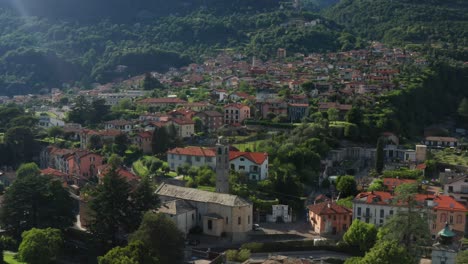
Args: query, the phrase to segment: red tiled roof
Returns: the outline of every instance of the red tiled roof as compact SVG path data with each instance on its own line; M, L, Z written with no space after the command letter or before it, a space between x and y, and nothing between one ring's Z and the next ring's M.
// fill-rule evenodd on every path
M457 142L459 141L455 138L451 137L436 137L430 136L425 138L427 139L425 140L432 141L449 142Z
M180 148L175 148L170 150L166 153L171 154L194 156L214 157L216 156L215 150L210 148L206 148L189 146L190 147Z
M141 132L137 134L138 137L145 138L151 138L152 136L152 132L148 131L143 131L145 132Z
M433 201L436 205L433 209L436 210L459 211L468 212L468 210L464 205L459 202L458 202L453 198L449 196L441 195L436 195L433 200ZM427 196L428 195L418 194L416 198L418 200L424 200Z
M375 191L371 192L363 192L358 194L354 199L355 200L359 200L366 203L371 204L388 204L392 202L393 196L391 193L387 192L378 191Z
M189 119L178 119L174 118L172 121L177 124L180 125L186 125L195 124L195 122Z
M65 177L68 175L58 170L51 168L47 168L42 170L41 169L41 174L46 175L48 175L58 177Z
M230 151L229 154L229 158L231 161L238 158L242 156L243 157L259 165L263 164L266 159L268 158L268 154L267 153L259 152L246 152L234 151Z
M233 104L228 104L223 107L225 108L232 107L236 108L241 109L245 107L249 107L246 105L245 105L237 103L231 103Z
M147 98L145 99L138 101L138 103L149 104L165 103L170 104L181 104L186 103L186 101L178 98Z
M122 168L118 168L116 171L120 177L125 178L128 182L133 181L138 181L139 179L139 177L131 172L121 167ZM110 168L110 164L106 164L98 167L99 175L100 177L104 177L107 173Z
M334 202L323 202L318 204L310 205L309 204L308 209L312 212L317 215L325 215L344 214L348 215L353 214L351 210L343 206L339 205Z

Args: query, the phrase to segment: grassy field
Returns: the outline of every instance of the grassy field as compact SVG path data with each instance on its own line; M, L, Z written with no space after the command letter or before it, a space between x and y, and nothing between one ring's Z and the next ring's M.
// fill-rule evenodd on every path
M16 253L11 252L7 251L4 251L4 259L5 263L12 264L25 264L25 262L21 262L15 259L15 257Z
M265 141L267 140L258 140L254 141L243 143L234 144L233 146L237 148L241 151L246 151L244 150L249 149L251 151L256 151L257 148L260 143Z

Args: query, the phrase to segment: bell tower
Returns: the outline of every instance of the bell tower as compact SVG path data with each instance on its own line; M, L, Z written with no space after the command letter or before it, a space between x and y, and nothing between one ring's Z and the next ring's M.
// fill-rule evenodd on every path
M219 137L216 146L216 192L221 193L229 193L229 146L222 137Z

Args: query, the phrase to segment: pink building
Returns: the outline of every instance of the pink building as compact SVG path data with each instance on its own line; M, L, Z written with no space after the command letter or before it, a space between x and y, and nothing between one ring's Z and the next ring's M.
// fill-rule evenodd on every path
M224 106L224 123L227 124L238 124L242 123L245 119L250 118L250 109L251 108L246 105L236 103L232 104L229 104Z
M334 202L327 201L308 206L309 212L309 220L312 226L313 231L321 235L324 234L341 235L345 233L350 226L352 222L352 210L340 205L339 205Z
M67 159L68 168L69 174L79 181L88 180L92 177L97 176L97 168L103 164L103 158L100 154L93 153L86 151L78 151L73 154L75 155L70 155Z

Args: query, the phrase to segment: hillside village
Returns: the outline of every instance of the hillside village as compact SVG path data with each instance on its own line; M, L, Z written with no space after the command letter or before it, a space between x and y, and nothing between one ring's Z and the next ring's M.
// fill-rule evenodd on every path
M449 263L464 246L463 239L468 233L468 177L466 165L449 161L447 157L466 155L465 131L449 122L428 127L418 140L405 138L383 126L365 132L359 125L364 120L363 107L371 112L387 94L404 89L407 85L402 77L410 71L424 71L430 62L418 52L388 47L376 41L365 49L323 54L289 54L286 49L279 49L274 59L265 61L226 51L212 58L163 73L153 72L84 90L71 87L64 90L52 89L50 94L7 97L1 99L4 106L14 103L32 112L37 120L34 125L45 133L31 155L44 175L50 175L57 179L73 194L76 201L79 228L86 230L93 219L88 206L90 186L100 185L111 167L134 188L144 178L151 179L161 203L157 211L170 217L189 243L197 243L187 255L210 260L225 256L221 248L233 243L305 240L326 244L341 240L356 219L382 228L396 213L415 211L425 215L431 243L423 256L435 263ZM14 170L19 164L4 166L3 184L7 187L14 179ZM399 191L402 186L412 185L417 190L409 200L402 200ZM125 71L125 66L115 70Z

